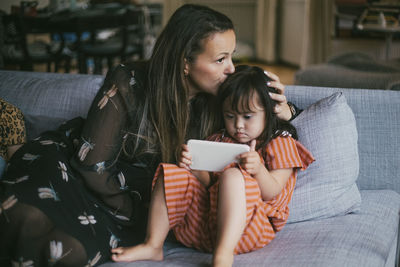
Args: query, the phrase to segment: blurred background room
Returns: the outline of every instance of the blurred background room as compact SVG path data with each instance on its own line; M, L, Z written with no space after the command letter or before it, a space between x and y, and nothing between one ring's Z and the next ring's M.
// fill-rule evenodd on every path
M94 73L105 74L108 68L124 60L146 60L150 55L154 41L165 23L174 11L183 4L190 3L207 5L226 14L233 20L237 35L237 44L234 63L256 64L279 75L284 84L296 84L296 74L313 67L334 62L344 64L368 60L369 71L374 68L380 71L382 66L400 72L400 28L399 24L400 8L400 0L231 0L40 0L1 0L0 5L1 14L0 45L1 50L0 69L81 73ZM363 61L355 69L365 65Z

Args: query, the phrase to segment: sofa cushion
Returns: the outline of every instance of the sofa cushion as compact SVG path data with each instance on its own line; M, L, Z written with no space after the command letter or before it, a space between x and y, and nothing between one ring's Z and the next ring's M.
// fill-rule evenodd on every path
M301 108L304 109L315 102L336 92L343 92L355 116L357 124L358 136L358 152L360 161L360 172L357 180L357 184L360 190L365 189L390 189L400 193L400 156L399 152L400 142L400 104L400 92L385 90L345 89L339 88L295 86L287 86L284 91L289 100Z
M235 256L234 266L307 267L365 266L394 266L394 258L388 256L396 246L400 204L400 195L394 191L386 190L363 190L361 193L363 201L359 212L318 220L314 220L288 224L279 232L274 240L264 248L248 253ZM164 247L164 258L163 262L145 261L126 263L106 263L101 266L114 267L121 266L133 267L138 266L142 267L151 266L208 266L211 262L212 255L184 247L176 243L167 242ZM392 262L385 262L389 258Z
M398 228L400 203L400 195L394 191L386 190L365 190L360 192L363 200L359 212L323 219L287 224L283 229L269 245L253 253L236 257L235 262L240 266L245 266L240 264L246 262L247 266L302 266L306 267L317 266L331 267L342 266L394 266L394 262L386 262L391 252L396 245Z
M292 200L289 205L290 211L288 222L294 222L341 215L358 210L361 201L359 192L355 182L359 174L358 140L355 118L351 109L347 104L346 99L342 93L338 92L311 105L302 112L293 122L298 131L299 141L311 151L316 160L307 170L299 172L295 189Z

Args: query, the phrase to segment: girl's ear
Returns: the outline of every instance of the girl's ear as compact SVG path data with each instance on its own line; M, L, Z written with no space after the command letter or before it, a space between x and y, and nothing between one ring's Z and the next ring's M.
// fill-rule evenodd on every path
M183 69L184 73L184 76L188 76L189 72L189 64L186 58L184 58L184 71Z

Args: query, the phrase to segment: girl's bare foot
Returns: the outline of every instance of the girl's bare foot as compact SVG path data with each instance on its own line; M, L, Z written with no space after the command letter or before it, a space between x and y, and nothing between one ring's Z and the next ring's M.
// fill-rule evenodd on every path
M120 247L110 250L113 254L112 256L112 260L116 262L121 262L121 261L125 262L143 260L148 260L159 261L163 260L163 248L161 247L159 248L153 247L147 244L140 244L140 245L129 247Z
M230 267L233 265L234 257L232 253L223 253L225 254L218 253L220 254L215 254L213 255L212 266L215 267Z

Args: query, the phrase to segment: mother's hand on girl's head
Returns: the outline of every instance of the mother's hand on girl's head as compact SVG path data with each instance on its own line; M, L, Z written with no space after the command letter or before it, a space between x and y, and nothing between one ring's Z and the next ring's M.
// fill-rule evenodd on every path
M285 90L285 86L281 83L279 77L275 74L270 72L264 71L264 72L268 77L272 79L272 81L269 81L267 85L276 89L278 93L270 93L270 95L271 99L276 101L277 105L275 106L274 110L277 116L281 119L288 121L291 119L292 115L290 108L287 103L287 100L285 95L284 94Z
M270 97L277 102L276 106L274 107L274 111L278 118L288 121L292 118L292 113L289 106L287 102L286 96L284 95L272 93L270 93Z
M281 83L279 77L275 74L271 72L265 71L264 70L265 75L267 75L270 79L271 77L271 81L270 81L266 84L270 87L275 88L278 92L280 94L284 95L285 90L285 86Z

